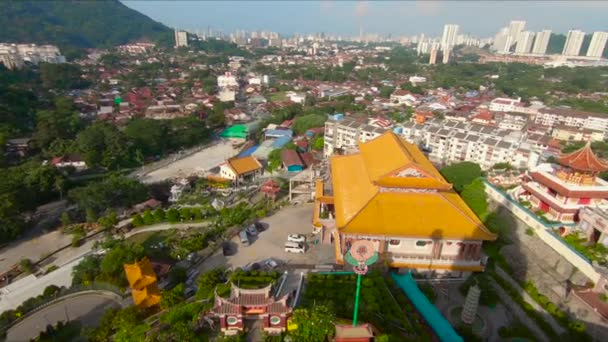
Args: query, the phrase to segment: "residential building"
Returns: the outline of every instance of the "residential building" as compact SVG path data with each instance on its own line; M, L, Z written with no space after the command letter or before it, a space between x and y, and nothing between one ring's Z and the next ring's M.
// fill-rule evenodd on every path
M324 138L324 154L326 157L335 153L341 153L355 149L359 142L365 142L377 137L386 132L386 129L372 126L364 120L357 120L350 118L345 118L343 114L335 114L328 119L325 123Z
M428 119L422 124L408 121L395 129L408 141L422 147L428 154L428 159L437 164L444 165L464 161L471 161L480 165L482 169L491 169L495 164L507 162L519 168L534 167L538 161L538 155L542 149L531 146L523 141L525 135L520 131L500 128L471 123L466 123L450 119L441 120L435 119ZM529 158L523 159L524 154Z
M130 286L134 304L142 309L148 308L159 304L161 299L161 294L157 282L158 281L157 276L148 258L145 258L132 264L124 264L124 269L129 285Z
M325 182L318 180L316 186L313 226L322 236L324 241L333 240L336 263L344 264L346 255L355 241L366 240L366 244L379 254L381 260L391 267L415 270L432 274L443 273L447 276L461 277L471 272L485 270L485 260L481 249L483 241L495 240L496 236L487 230L474 213L417 147L407 142L390 130L375 139L359 144L357 153L330 157L331 180Z
M456 41L458 34L459 27L458 25L448 24L449 25L444 25L444 27L441 42L441 50L445 52L445 51L450 50L456 45Z
M560 155L559 160L559 165L543 164L527 173L527 181L523 183L519 198L530 202L534 210L539 210L550 220L564 222L573 222L578 221L579 210L585 207L595 206L604 208L608 208L608 183L597 176L599 173L608 170L608 163L597 158L591 149L589 142L584 147L571 153Z
M438 50L436 49L432 49L430 52L429 60L429 64L434 65L432 64L436 64Z
M533 54L538 54L542 55L546 54L547 49L549 41L551 34L551 30L546 29L542 31L537 33L536 34L536 35L532 51Z
M513 38L509 34L509 28L503 28L495 35L492 46L492 50L498 53L508 53L513 42Z
M508 98L497 98L493 99L490 103L489 109L490 111L505 112L515 112L520 105L521 107L521 98L517 97L519 98L514 99Z
M226 162L220 165L220 169L219 176L230 180L237 185L257 179L262 173L262 165L254 156L247 156L245 157L236 157L228 159Z
M23 66L25 62L31 63L35 65L39 64L40 62L51 63L65 63L66 61L65 57L61 54L59 48L53 45L20 44L10 44L0 43L0 63L2 63L9 69L19 68Z
M515 44L518 43L521 38L521 34L525 28L526 22L524 21L511 21L508 28L508 33L511 38L511 44Z
M585 32L578 30L569 30L567 36L565 44L561 55L568 56L577 56L580 54L580 50L584 40Z
M524 54L530 53L532 48L532 44L534 39L534 33L529 31L524 31L520 33L519 39L516 44L515 51L515 53Z
M608 117L601 114L568 109L556 108L541 108L536 115L534 122L544 126L553 127L561 125L566 126L586 129L603 132L605 138L608 133Z
M178 48L183 47L187 47L188 45L188 32L176 29L174 31L175 47Z
M217 83L218 87L222 88L227 87L237 87L238 83L236 77L231 72L227 72L223 74L225 75L221 75L217 77Z
M82 159L80 155L71 154L69 155L65 155L60 157L56 157L51 160L51 164L57 168L72 167L76 170L79 171L85 170L87 167L86 162Z
M295 103L304 104L306 99L306 93L298 93L291 91L290 91L286 93L287 98L291 101Z
M405 105L410 107L417 103L418 99L412 94L408 91L407 90L397 89L390 96L390 101L397 104L401 105Z
M183 179L179 179L176 183L171 186L170 191L170 196L168 200L170 202L174 203L176 202L180 199L184 192L190 190L191 188L189 181L185 178L181 178Z
M448 64L450 59L451 50L449 49L443 51L442 59L442 63L444 64Z
M551 131L551 136L556 139L562 141L568 142L575 141L604 141L604 132L590 129L580 128L570 126L562 125L558 125L553 127Z
M590 42L590 44L586 54L586 56L591 57L601 58L603 54L606 44L608 40L608 32L594 32Z
M245 330L245 320L250 319L261 320L261 326L264 331L271 335L276 335L286 331L288 318L291 316L292 308L287 305L290 294L286 294L280 298L275 298L271 293L272 285L259 289L242 289L231 283L230 297L226 298L219 296L216 292L213 307L207 315L219 319L220 325L220 330L226 335L236 335Z
M232 88L222 88L218 93L218 99L222 102L234 102L236 98L236 91Z

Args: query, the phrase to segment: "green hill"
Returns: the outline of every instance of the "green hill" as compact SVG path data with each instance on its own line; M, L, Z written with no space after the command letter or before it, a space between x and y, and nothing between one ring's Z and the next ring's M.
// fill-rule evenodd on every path
M147 39L153 41L161 40L167 42L172 38L171 30L167 27L134 10L129 8L116 0L96 1L53 1L49 0L19 1L0 1L0 42L50 44L54 44L64 48L79 48L108 47L122 44L141 39Z

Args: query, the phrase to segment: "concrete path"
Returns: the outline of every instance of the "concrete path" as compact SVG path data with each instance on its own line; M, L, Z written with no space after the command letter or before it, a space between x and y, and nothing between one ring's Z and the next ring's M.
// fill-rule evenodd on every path
M180 223L164 223L137 228L134 229L125 234L125 239L135 235L147 232L154 232L168 230L172 229L187 230L189 229L205 227L209 225L209 221L200 221L202 222Z

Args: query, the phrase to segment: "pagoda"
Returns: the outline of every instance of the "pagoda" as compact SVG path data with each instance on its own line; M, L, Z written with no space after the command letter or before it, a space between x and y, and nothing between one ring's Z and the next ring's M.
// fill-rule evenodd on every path
M528 198L534 210L540 211L550 220L568 223L578 221L579 210L584 207L606 207L608 203L608 183L598 177L599 173L608 170L608 162L599 159L593 152L589 143L577 151L560 155L558 159L559 165L542 164L528 173L527 181L523 185L524 192L519 197Z
M157 276L148 258L143 258L143 259L132 264L124 264L125 273L130 286L133 299L135 305L141 308L147 308L159 304L162 296L157 284Z

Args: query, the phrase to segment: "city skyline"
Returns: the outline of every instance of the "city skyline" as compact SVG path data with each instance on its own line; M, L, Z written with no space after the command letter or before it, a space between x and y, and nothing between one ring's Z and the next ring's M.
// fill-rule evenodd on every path
M551 28L552 32L565 34L571 29L580 29L585 32L604 31L608 29L603 20L608 14L608 2L581 1L576 3L553 1L508 2L464 1L453 2L436 1L385 2L348 1L291 2L239 2L237 7L234 2L155 1L151 2L139 1L122 1L126 5L139 11L168 26L192 30L203 30L209 27L226 32L238 30L268 30L277 31L283 34L324 32L333 34L353 36L358 35L361 29L366 33L397 36L412 35L423 33L434 36L441 36L444 24L460 25L459 33L486 37L493 36L500 28L502 23L514 20L522 20L527 22L527 30L538 31ZM569 13L566 19L564 13Z

